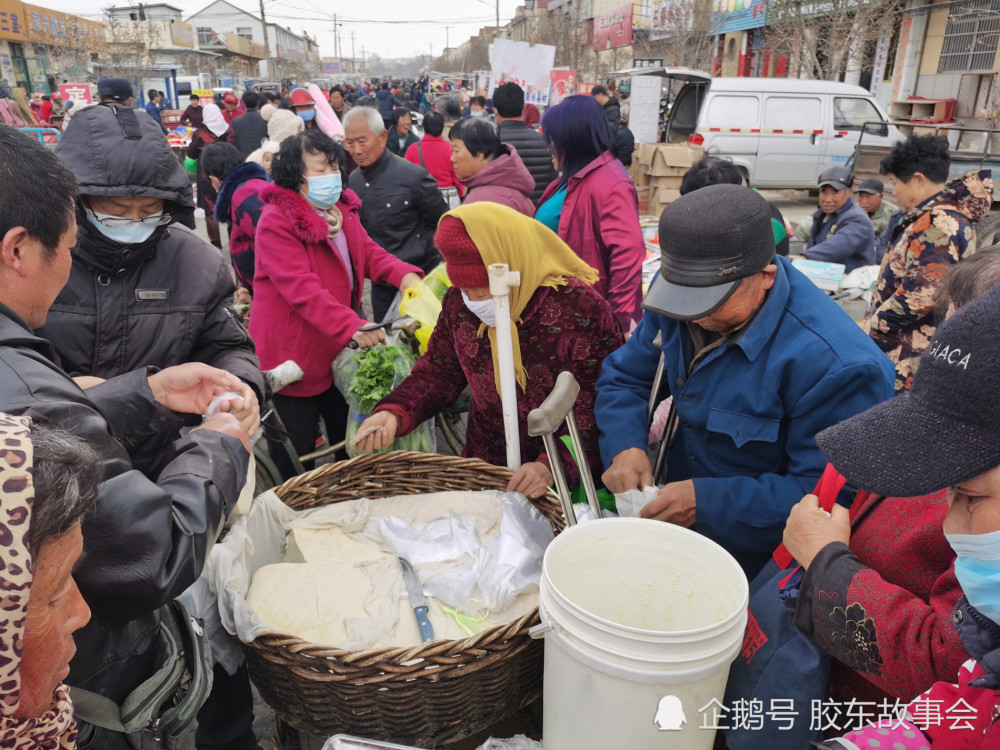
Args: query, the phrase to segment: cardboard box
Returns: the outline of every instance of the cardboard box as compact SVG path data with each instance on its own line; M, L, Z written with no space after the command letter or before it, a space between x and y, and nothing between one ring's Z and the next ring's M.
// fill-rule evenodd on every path
M628 173L637 187L644 187L650 184L650 177L644 170L636 155L635 157L634 155L632 163L628 168Z
M652 188L649 200L649 211L657 217L661 213L663 208L680 198L680 194L678 190L664 187Z
M683 180L683 176L669 176L665 176L649 177L649 185L654 188L663 188L675 190L679 189Z
M640 161L647 173L655 177L682 176L687 170L693 164L704 156L704 148L697 146L692 146L684 144L642 144L639 149Z

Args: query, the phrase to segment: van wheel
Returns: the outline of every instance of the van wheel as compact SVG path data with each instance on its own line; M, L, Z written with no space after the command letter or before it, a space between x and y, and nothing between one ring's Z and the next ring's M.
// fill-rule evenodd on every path
M742 178L744 186L749 186L750 184L749 178L749 174L747 169L743 167L737 167L738 170Z
M980 221L974 224L977 238L977 248L982 248L992 245L994 241L994 235L1000 227L1000 211L996 211L988 214Z

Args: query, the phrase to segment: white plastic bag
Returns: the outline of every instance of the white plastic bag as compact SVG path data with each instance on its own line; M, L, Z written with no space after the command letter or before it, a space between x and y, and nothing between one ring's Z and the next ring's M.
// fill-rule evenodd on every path
M499 531L484 546L468 517L453 515L414 525L397 518L383 519L380 526L385 542L398 556L408 559L418 572L424 592L462 612L475 615L483 610L502 610L511 605L520 593L537 589L540 582L541 564L545 549L554 536L551 526L544 516L519 493L501 493L501 518Z
M542 744L523 735L518 735L514 737L505 739L490 738L476 750L541 750Z
M640 516L641 509L649 502L656 498L659 492L659 488L652 486L648 486L641 490L630 490L624 493L616 494L615 499L619 517L628 518L635 518Z

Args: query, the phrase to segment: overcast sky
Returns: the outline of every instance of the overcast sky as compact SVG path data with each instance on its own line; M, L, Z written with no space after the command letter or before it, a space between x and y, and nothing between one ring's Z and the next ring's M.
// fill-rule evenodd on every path
M354 32L355 55L360 59L362 47L385 57L406 57L433 52L435 56L440 55L447 39L454 48L483 26L495 24L497 0L368 0L364 2L336 0L265 0L264 7L268 21L291 27L298 34L304 29L319 40L321 55L334 57L333 14L337 13L344 58L351 56L351 32ZM103 15L101 9L110 3L99 0L31 0L34 4L99 20ZM171 0L168 4L181 9L185 18L210 4L211 0ZM499 0L501 26L511 19L521 0ZM259 0L228 0L234 5L259 17ZM130 2L115 2L110 4L125 5Z

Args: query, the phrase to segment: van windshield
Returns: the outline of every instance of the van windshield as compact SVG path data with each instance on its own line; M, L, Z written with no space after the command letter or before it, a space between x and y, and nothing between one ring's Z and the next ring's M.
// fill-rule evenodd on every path
M689 135L695 132L706 88L705 83L687 83L677 95L672 106L668 123L667 142L673 143L686 141Z

